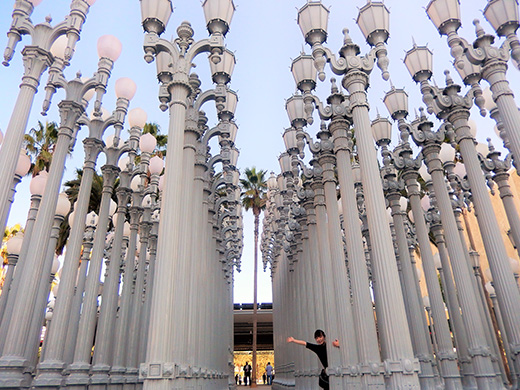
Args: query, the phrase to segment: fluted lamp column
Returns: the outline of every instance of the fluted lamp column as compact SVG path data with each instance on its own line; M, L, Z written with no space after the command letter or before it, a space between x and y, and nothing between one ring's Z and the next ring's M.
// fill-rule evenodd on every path
M10 290L14 272L22 246L24 234L21 230L8 240L6 244L7 256L8 263L7 264L7 272L5 276L2 288L2 292L0 296L0 319L3 314L7 300L8 295Z
M519 19L518 2L514 0L494 0L488 1L483 11L484 16L493 27L497 35L505 38L500 47L493 45L495 37L485 32L480 25L478 20L474 20L477 38L472 44L468 42L457 33L462 24L461 20L459 0L431 0L426 8L426 12L441 35L446 35L451 55L455 60L456 68L463 69L465 60L477 66L481 77L488 82L493 93L493 99L498 107L513 156L515 167L518 167L518 161L520 153L520 136L516 129L520 119L520 114L514 99L514 95L506 78L507 63L511 56L518 65L520 61L520 43L516 32L519 26Z
M15 48L23 35L30 35L32 39L31 45L26 45L22 51L23 63L25 70L19 92L5 135L0 153L0 215L4 216L8 214L6 210L10 205L8 198L17 162L17 157L22 143L33 101L39 85L41 75L55 61L55 53L51 53L51 48L61 35L67 35L67 42L63 52L63 58L67 63L72 57L76 43L90 7L97 0L72 0L70 14L63 21L52 27L46 22L34 26L30 18L35 6L39 4L42 0L17 0L12 15L13 21L7 34L8 42L4 54L3 65L8 66L9 62L13 57ZM2 230L6 227L2 225Z
M348 30L344 30L344 44L340 51L340 56L350 60L337 61L330 49L323 46L327 36L327 19L329 11L319 2L308 2L299 10L298 21L307 42L311 47L319 79L323 81L325 77L324 68L328 61L334 73L343 75L342 85L350 92L350 106L356 134L356 141L367 208L367 213L372 242L372 266L375 277L382 293L375 299L381 303L382 316L378 318L382 347L382 355L391 373L387 385L391 388L399 388L403 386L420 387L417 375L418 363L414 356L406 322L405 309L400 290L396 261L389 261L388 256L393 253L392 239L389 225L380 223L381 216L386 214L385 203L376 155L370 131L370 120L368 114L368 103L366 93L370 74L376 61L382 71L382 75L385 80L389 78L385 43L389 35L389 12L382 2L370 2L360 9L357 22L368 43L372 48L368 56L371 61L360 61L358 56L360 49L349 37Z
M141 365L140 374L145 380L144 389L165 389L171 386L183 386L188 368L183 360L183 351L180 347L185 343L184 318L176 320L176 311L183 308L174 308L170 301L174 298L174 290L187 283L189 276L176 272L179 264L186 259L179 258L184 244L180 240L182 236L181 213L186 200L182 198L184 129L186 121L187 98L194 92L188 80L193 58L201 52L211 52L210 60L216 63L220 61L219 55L224 48L223 39L229 28L234 9L233 0L205 0L203 6L210 38L195 42L192 39L194 32L188 22L183 22L177 30L179 37L174 43L159 38L166 26L172 11L171 1L167 0L154 1L150 0L141 0L143 26L146 32L144 45L145 61L150 62L157 58L160 82L159 97L163 111L169 108L170 120L168 134L168 145L165 175L165 184L161 206L161 221L159 227L155 275L153 286L151 314L148 341L147 362ZM161 57L174 66L163 68L160 64ZM181 306L188 302L179 302Z
M0 226L6 226L9 215L10 208L14 200L16 192L16 187L21 181L24 176L28 173L31 166L31 161L25 149L21 149L19 154L18 161L16 166L12 184L11 185L10 192L8 200L10 204L1 212L5 213L1 216L0 223L4 224Z
M393 88L385 95L384 102L391 116L398 124L401 135L401 141L394 151L394 163L401 171L401 177L405 182L412 211L413 222L415 226L417 238L421 252L421 258L429 295L428 300L428 309L430 328L433 329L430 313L435 321L435 333L433 338L441 375L444 379L446 388L455 390L463 388L453 348L448 322L445 313L443 298L435 268L434 259L430 245L429 234L421 204L419 184L417 180L420 175L418 168L422 167L420 158L413 158L413 152L409 143L409 130L405 119L408 114L408 96L404 90Z

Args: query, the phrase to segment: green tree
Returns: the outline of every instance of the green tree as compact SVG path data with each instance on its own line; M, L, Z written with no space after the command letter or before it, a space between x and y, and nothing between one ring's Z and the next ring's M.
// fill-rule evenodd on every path
M58 136L58 125L54 122L46 122L45 125L39 121L37 127L31 129L28 134L24 134L24 142L23 144L33 162L30 169L32 176L36 176L40 171L45 170L49 171Z
M258 246L259 228L260 214L265 208L267 191L266 170L257 171L255 167L251 168L246 168L244 172L246 178L239 180L242 188L241 197L242 203L246 211L252 210L254 217L254 287L253 318L253 338L252 377L251 379L254 386L256 382L257 373L256 369L257 339L257 283L258 261Z

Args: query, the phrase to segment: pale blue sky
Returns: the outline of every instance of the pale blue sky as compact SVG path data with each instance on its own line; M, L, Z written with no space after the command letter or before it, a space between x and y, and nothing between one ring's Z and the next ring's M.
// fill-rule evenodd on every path
M279 172L277 157L284 149L281 133L289 125L284 102L296 90L290 70L291 61L299 55L305 44L296 21L298 8L305 4L305 0L235 0L236 10L226 41L228 48L235 52L237 62L230 86L240 95L235 119L240 129L235 143L240 150L238 166L242 169L253 166L270 171ZM137 93L129 108L141 107L148 112L148 119L161 125L164 133L167 129L168 114L160 111L158 106L155 64L147 64L143 59L140 7L138 0L97 0L90 11L74 56L66 72L69 79L79 70L89 78L96 69L97 60L96 43L99 36L112 33L122 41L123 49L121 56L115 64L103 104L110 112L115 106L114 83L120 77L131 77L137 82ZM412 36L419 45L428 44L434 55L435 78L440 86L444 85L443 69L450 68L457 83L461 81L452 66L445 38L439 36L424 10L427 0L389 0L385 2L390 11L390 38L388 43L391 79L396 88L404 87L409 94L410 112L422 105L419 89L411 79L402 61L406 51L412 47ZM355 23L359 7L365 4L367 0L323 0L324 5L331 7L328 45L335 54L342 45L344 27L349 28L351 36L365 54L369 49ZM4 93L0 95L0 129L6 129L17 95L22 73L20 50L30 39L26 36L19 44L10 66L0 68L0 77ZM248 212L244 225L245 233L242 273L235 275L235 302L252 302L252 261L253 257L252 216ZM198 0L174 0L174 10L164 37L171 38L181 21L188 20L195 30L195 39L207 37L202 9ZM492 29L484 19L480 11L486 4L486 0L461 0L463 27L459 32L467 39L474 40L473 18L480 18L486 31L491 33ZM69 11L70 0L43 0L33 13L32 21L40 24L49 13L53 18L53 25L61 21ZM377 67L372 75L369 93L371 101L371 117L375 118L377 109L382 116L389 116L381 100L390 87L388 82L384 82ZM29 204L28 177L18 186L18 194L10 216L9 224L25 221ZM1 0L0 5L0 32L4 38L0 42L0 46L5 46L5 35L11 22L12 0ZM48 77L43 74L40 91L36 97L27 129L46 119L40 115L44 86ZM490 135L497 146L502 146L493 131L493 123L488 119L480 119L476 111L473 119L478 119L479 127L478 140L482 142ZM259 272L259 302L271 302L270 273ZM200 55L197 61L196 71L202 79L202 89L212 88L206 55ZM82 147L78 141L73 157L68 161L64 179L70 178L83 159ZM326 81L319 86L318 95L324 101L330 90L330 71ZM55 105L64 95L57 93L53 101L54 105L47 118L59 122ZM519 85L519 71L511 68L509 72L513 89ZM217 122L208 103L204 108L208 113L210 126ZM319 121L308 131L314 135ZM80 138L86 133L82 130Z

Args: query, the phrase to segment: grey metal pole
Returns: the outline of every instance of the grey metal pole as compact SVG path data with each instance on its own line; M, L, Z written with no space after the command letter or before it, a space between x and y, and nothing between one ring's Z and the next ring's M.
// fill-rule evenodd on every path
M79 33L85 21L90 6L85 0L72 0L71 5L71 11L67 18L53 27L48 23L42 23L34 26L29 18L34 8L33 4L27 0L17 1L13 13L13 22L8 33L8 41L3 64L7 66L13 55L15 47L23 34L30 34L35 44L26 46L22 51L23 63L25 70L20 89L2 144L2 149L0 153L0 215L7 215L6 210L11 205L8 201L11 186L28 119L34 98L37 91L42 74L55 60L50 51L52 45L59 36L67 33L68 39L67 49L64 54L66 63L70 60L74 52L75 43L79 38Z
M68 365L72 364L77 338L79 321L83 302L83 298L85 290L87 274L87 270L89 266L90 257L93 244L95 226L92 225L98 222L97 214L95 218L89 218L95 216L88 214L85 226L85 231L83 239L83 247L80 260L80 264L77 275L77 281L74 292L69 321L69 324L75 324L72 326L68 326L64 347L63 361Z
M0 386L27 386L28 382L22 372L25 362L23 357L25 345L29 336L30 324L38 289L38 281L42 275L44 262L43 258L46 253L48 239L52 226L65 160L71 140L76 121L84 110L80 104L72 101L62 101L60 109L65 115L61 117L67 118L67 122L61 124L48 180L34 227L34 233L31 238L32 244L32 249L24 260L26 263L20 281L20 285L28 286L22 294L18 294L13 303L14 310L10 322L2 357L0 361L0 372L4 372L0 377Z
M464 389L470 389L475 390L477 387L473 365L468 350L468 339L459 304L454 283L449 259L444 237L443 229L440 220L440 216L435 210L426 215L430 223L430 229L437 245L439 258L440 262L438 270L441 278L442 285L446 292L446 305L448 309L450 322L455 343L458 360L462 377L462 384Z
M381 152L383 159L383 165L381 169L381 175L383 178L383 185L391 212L392 216L402 274L402 290L408 309L408 324L416 358L417 358L421 367L419 378L421 384L421 388L430 389L435 388L435 375L433 367L433 357L430 352L429 344L429 338L426 331L424 311L422 303L422 298L417 293L416 281L414 275L416 269L412 269L412 263L408 247L408 242L404 225L403 216L403 212L400 205L401 195L400 191L404 188L404 182L398 180L396 171L391 161L392 157L390 152L387 147L390 141L389 139L377 140L378 145L382 147ZM375 120L385 121L385 119L379 118Z
M412 134L416 143L422 146L422 152L432 180L448 247L453 271L459 295L459 300L464 316L464 321L467 331L469 346L469 351L478 350L486 351L481 354L472 354L473 363L478 389L491 389L497 387L496 374L491 360L489 347L486 340L485 331L481 322L473 319L479 317L478 303L471 276L468 272L468 266L466 262L459 259L465 259L463 248L458 231L455 219L444 181L444 174L439 156L440 146L444 136L444 132L440 131L436 133L431 132L432 123L427 121L423 116L417 128L414 128ZM429 138L421 136L429 133L433 135Z
M345 231L345 235L348 257L348 267L350 271L350 279L353 304L354 324L356 328L356 337L358 341L358 350L362 384L377 389L382 389L384 385L381 362L372 305L372 299L370 295L368 271L365 259L362 236L359 221L353 174L351 162L352 135L348 130L348 122L341 117L333 117L329 127L333 136L334 148L337 163L336 165L342 204L344 219L343 227Z
M5 344L8 329L13 309L14 311L14 301L16 297L18 288L23 271L24 262L18 261L21 259L25 259L31 242L29 237L22 245L20 253L18 257L17 266L18 271L13 276L12 282L8 290L3 291L0 297L0 352L2 351ZM31 203L25 225L24 234L24 239L31 236L41 200L41 194L31 194ZM44 171L43 175L47 176L47 172ZM47 179L40 178L39 180L45 180Z
M81 315L78 326L78 331L75 350L72 364L69 365L69 375L66 379L66 386L80 390L85 389L89 382L89 373L92 349L97 319L97 304L100 282L100 274L101 272L107 232L110 218L109 214L111 197L114 185L119 169L116 164L116 161L119 156L119 150L113 147L106 150L107 162L101 169L103 173L103 188L100 206L98 225L96 229L87 278L86 283Z
M108 274L105 279L102 295L102 299L95 340L95 346L91 370L91 383L92 389L104 389L109 380L109 373L112 362L113 354L115 326L119 295L120 275L120 271L123 258L123 241L124 227L126 215L131 192L130 187L130 172L126 171L131 169L133 164L129 163L124 171L120 175L120 184L117 190L118 206L115 216L115 231L112 251L108 265Z

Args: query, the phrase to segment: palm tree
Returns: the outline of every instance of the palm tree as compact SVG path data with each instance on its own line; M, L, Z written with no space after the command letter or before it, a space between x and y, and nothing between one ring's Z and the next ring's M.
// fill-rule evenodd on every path
M252 376L251 380L253 386L256 386L256 381L257 371L256 367L257 339L257 280L258 258L258 248L259 226L260 214L265 208L266 204L267 182L265 176L267 171L261 170L257 172L255 167L245 169L245 179L240 180L242 191L241 195L242 203L246 211L252 210L254 217L254 291L253 314L253 335Z
M31 129L28 134L24 134L24 146L32 160L32 162L30 171L34 177L42 170L49 170L58 136L58 125L54 122L46 122L44 126L42 122L38 121L37 127Z

